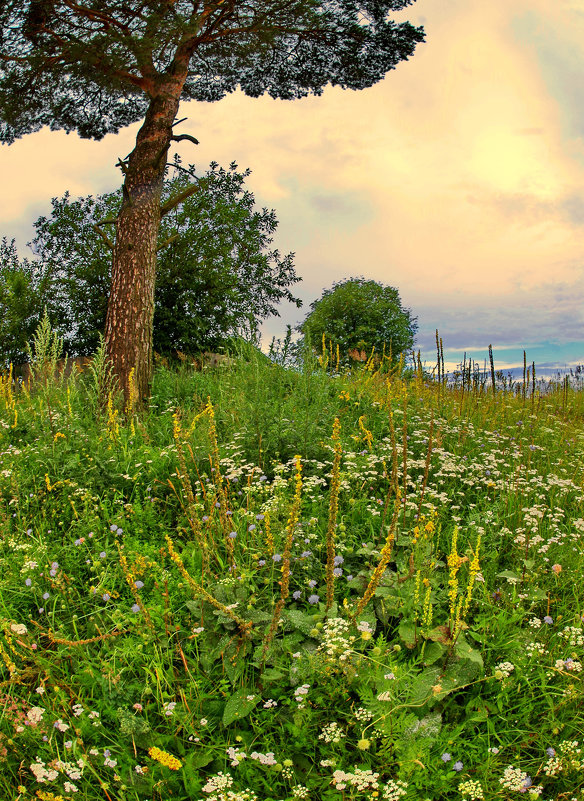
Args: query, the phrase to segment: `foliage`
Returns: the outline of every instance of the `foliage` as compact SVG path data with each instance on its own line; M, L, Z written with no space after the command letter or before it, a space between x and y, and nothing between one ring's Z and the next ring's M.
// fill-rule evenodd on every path
M32 337L40 320L40 301L38 284L35 280L34 264L29 259L19 259L15 242L3 238L0 245L0 367L13 363L20 364L26 361L27 354L26 347L27 343Z
M256 210L254 194L244 186L251 170L239 171L235 162L226 170L213 163L199 181L201 188L162 220L159 243L171 242L159 251L155 294L154 349L165 356L179 351L193 354L222 347L231 336L254 327L270 315L278 315L276 306L282 299L300 304L288 288L299 280L294 271L293 254L281 255L271 242L278 223L274 210ZM95 352L104 329L110 285L111 257L109 249L94 227L98 221L116 216L121 200L121 191L71 200L69 194L53 199L51 215L37 218L32 248L37 261L18 260L13 246L6 245L0 254L3 276L19 276L24 288L6 295L6 333L0 337L0 351L11 353L10 341L17 340L21 353L30 334L30 307L46 306L52 322L64 336L68 355L88 355ZM163 200L184 190L195 177L194 167L186 171L177 159L175 177L165 183Z
M584 393L561 383L536 392L492 391L476 381L448 385L361 370L327 374L308 351L307 364L288 371L245 344L238 359L217 371L161 368L155 376L151 406L140 415L98 404L91 375L19 390L5 379L0 384L0 525L5 545L0 556L0 673L3 713L0 723L0 786L7 801L62 797L139 799L291 801L295 799L451 799L581 798L584 648L582 575L584 552L582 510ZM332 580L333 600L327 614L326 596Z
M170 144L184 139L198 143L191 134L175 134L180 100L216 101L239 88L247 95L291 99L321 94L327 84L358 90L374 85L411 54L424 38L423 29L389 19L389 14L406 8L412 0L295 0L283 3L279 0L225 1L200 4L191 0L121 3L116 0L103 0L99 4L57 3L50 0L5 0L0 5L0 142L9 143L48 124L52 129L76 130L81 137L98 139L142 119L133 150L118 163L124 175L122 203L118 214L112 264L112 291L109 298L105 335L106 351L127 400L130 370L134 370L139 402L148 397L152 373L154 296L157 237L160 219L189 195L186 191L160 205L160 200Z
M410 310L403 308L397 289L372 280L361 278L351 278L333 284L332 288L324 290L322 297L311 304L311 310L299 328L304 336L309 336L314 346L319 347L323 338L332 345L334 351L339 348L342 359L346 360L350 350L364 351L368 357L374 347L379 356L384 352L395 360L400 354L411 350L417 328L416 318L412 317Z
M239 87L249 97L269 96L290 99L321 93L327 83L357 90L375 84L401 61L411 56L417 43L423 40L423 30L405 22L397 23L387 18L389 12L403 10L412 0L346 0L342 2L303 0L283 4L278 0L250 0L244 3L213 3L199 12L191 0L170 3L134 2L130 4L104 0L97 10L81 4L66 5L40 0L5 0L0 7L0 113L2 121L0 140L8 142L48 125L53 129L76 130L82 137L99 139L143 118L152 100L157 98L160 85L168 85L187 62L188 72L181 94L185 100L216 101Z

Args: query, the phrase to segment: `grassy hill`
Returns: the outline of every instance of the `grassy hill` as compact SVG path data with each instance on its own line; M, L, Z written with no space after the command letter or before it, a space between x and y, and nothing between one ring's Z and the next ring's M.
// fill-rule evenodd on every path
M563 384L544 395L492 391L476 383L456 388L367 366L351 373L311 360L293 372L248 351L244 357L215 370L158 368L147 409L123 409L113 393L106 407L97 401L104 371L17 388L5 376L0 385L0 702L0 787L5 801L39 799L260 801L356 799L581 799L584 772L583 613L583 396Z

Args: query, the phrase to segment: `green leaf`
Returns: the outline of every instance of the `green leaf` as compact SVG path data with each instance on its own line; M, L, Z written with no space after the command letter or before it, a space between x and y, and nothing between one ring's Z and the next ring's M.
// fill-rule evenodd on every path
M312 617L298 610L288 610L283 615L284 619L288 620L294 627L303 633L309 635L315 625Z
M223 725L227 726L233 722L238 721L247 716L257 705L261 699L261 695L246 688L241 688L234 693L227 701L223 713Z
M446 651L446 648L438 642L430 642L426 644L423 655L423 660L425 665L431 665L438 661L443 656Z
M407 648L411 649L415 647L417 639L416 638L415 628L413 624L407 621L403 621L400 625L398 631L400 637L406 646Z
M482 668L483 666L483 659L481 654L478 650L474 649L463 639L459 639L455 646L455 651L456 655L463 659L469 660L477 664Z

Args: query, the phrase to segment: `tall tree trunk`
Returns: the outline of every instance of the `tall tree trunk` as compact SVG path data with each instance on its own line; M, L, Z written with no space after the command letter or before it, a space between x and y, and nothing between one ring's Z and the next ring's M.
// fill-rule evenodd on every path
M122 205L117 218L110 293L106 319L105 336L106 353L127 402L130 396L129 377L133 369L134 396L139 404L148 396L153 366L153 327L157 240L161 218L160 203L168 151L172 134L172 126L177 112L185 74L170 81L152 97L144 122L138 133L135 147L126 162Z

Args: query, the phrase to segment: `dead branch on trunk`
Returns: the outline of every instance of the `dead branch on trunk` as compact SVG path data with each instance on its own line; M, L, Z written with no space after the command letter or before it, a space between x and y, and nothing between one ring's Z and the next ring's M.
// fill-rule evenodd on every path
M171 211L178 205L201 189L200 182L189 187L168 200L163 204L161 206L160 210L161 214L161 218L163 217Z
M174 135L170 137L171 141L177 141L187 140L192 142L194 144L198 146L199 142L196 138L189 134L182 134L178 135Z
M111 241L104 231L102 231L98 224L93 224L93 228L98 234L109 248L113 251L114 247L113 243Z
M167 239L157 246L157 252L158 252L163 249L177 239L180 235L179 233L175 233Z

